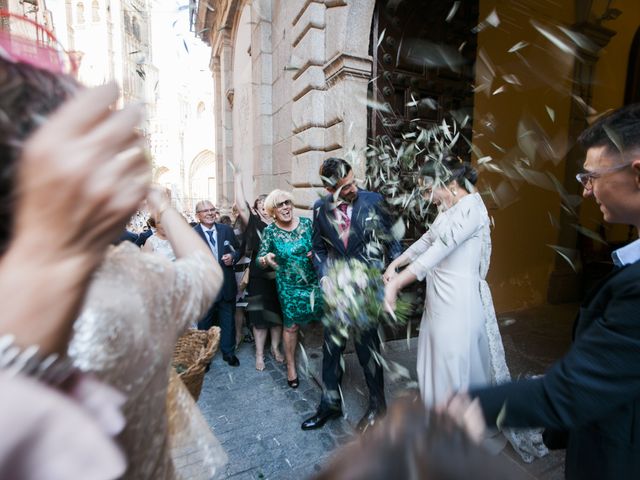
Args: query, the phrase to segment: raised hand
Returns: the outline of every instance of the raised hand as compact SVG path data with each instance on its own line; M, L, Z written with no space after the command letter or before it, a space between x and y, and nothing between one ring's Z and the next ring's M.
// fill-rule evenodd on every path
M170 194L168 190L158 185L152 185L148 191L146 201L153 217L159 219L160 215L168 208L171 206Z
M47 232L48 250L56 250L60 255L83 253L103 253L111 241L119 235L126 222L146 193L150 175L150 166L146 157L144 140L136 130L143 118L142 107L137 105L114 111L110 107L118 98L118 89L115 83L79 92L76 97L66 103L25 143L19 167L15 234L19 235L30 224L36 224L41 232Z

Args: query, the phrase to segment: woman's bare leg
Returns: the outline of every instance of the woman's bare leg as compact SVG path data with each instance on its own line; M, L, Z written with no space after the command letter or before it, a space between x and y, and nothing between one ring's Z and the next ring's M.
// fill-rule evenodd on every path
M282 334L282 327L280 326L270 327L271 341L271 352L277 362L281 363L285 360L280 350L280 342Z
M266 340L267 333L267 329L260 329L253 327L253 333L255 341L256 365L256 370L260 371L264 370L265 366L264 361L264 347Z
M283 328L283 340L286 360L287 362L287 377L289 381L291 381L297 378L297 374L295 362L295 356L297 344L298 328L297 324L292 326Z

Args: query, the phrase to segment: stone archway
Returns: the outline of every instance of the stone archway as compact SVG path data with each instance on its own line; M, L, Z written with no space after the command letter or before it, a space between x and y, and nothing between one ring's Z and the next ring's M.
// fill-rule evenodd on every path
M189 195L185 200L184 208L192 212L194 207L198 201L205 200L210 200L215 202L217 190L216 181L216 165L215 154L210 150L203 150L194 157L189 166L188 171L188 189Z
M168 167L164 166L160 166L155 169L155 170L153 174L153 183L160 184L162 184L164 178L165 179L170 174L170 170Z

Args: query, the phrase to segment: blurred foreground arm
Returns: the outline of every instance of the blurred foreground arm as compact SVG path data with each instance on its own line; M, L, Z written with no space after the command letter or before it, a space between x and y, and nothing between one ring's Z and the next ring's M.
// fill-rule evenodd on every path
M17 174L15 220L12 239L6 253L0 261L0 295L4 307L0 328L0 335L12 333L18 346L39 345L41 355L65 351L73 322L83 299L92 272L101 262L108 246L120 233L124 225L146 193L150 171L145 155L143 139L133 130L142 122L143 114L141 106L131 106L121 110L111 110L110 106L118 99L118 89L113 83L101 87L85 90L66 103L25 143Z

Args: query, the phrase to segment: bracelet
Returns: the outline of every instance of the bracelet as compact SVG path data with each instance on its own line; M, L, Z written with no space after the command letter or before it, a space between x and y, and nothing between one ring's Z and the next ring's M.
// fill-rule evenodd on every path
M65 382L75 371L70 358L54 353L42 358L38 355L39 347L34 345L22 349L15 344L15 336L11 334L0 335L0 370L7 372L11 376L24 375L32 377L53 386L58 386Z

